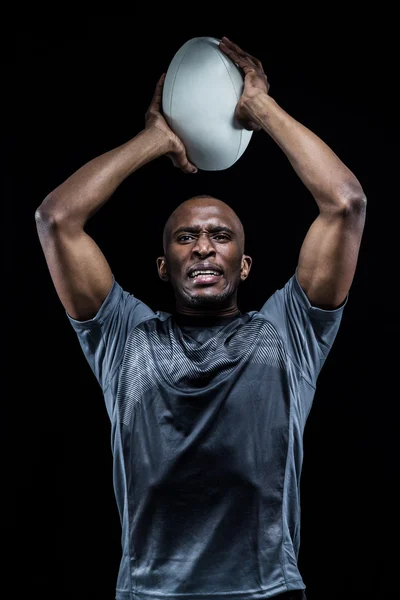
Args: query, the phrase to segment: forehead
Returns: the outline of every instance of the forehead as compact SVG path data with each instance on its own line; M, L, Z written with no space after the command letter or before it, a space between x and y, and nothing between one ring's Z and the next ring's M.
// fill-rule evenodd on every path
M204 204L202 205L189 203L182 206L174 213L172 221L172 226L191 225L235 225L235 215L231 209L226 205L222 204Z

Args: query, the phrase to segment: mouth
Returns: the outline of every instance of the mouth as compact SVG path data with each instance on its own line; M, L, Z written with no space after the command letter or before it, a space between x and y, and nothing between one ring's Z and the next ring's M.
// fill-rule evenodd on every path
M201 275L203 274L199 274L193 277L194 276L188 276L189 279L193 285L208 285L217 283L222 277L222 273L218 275L207 274Z

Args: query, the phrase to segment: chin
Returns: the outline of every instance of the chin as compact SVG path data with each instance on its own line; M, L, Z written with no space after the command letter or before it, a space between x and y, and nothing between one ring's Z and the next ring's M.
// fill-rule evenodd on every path
M179 300L179 304L189 307L222 307L230 302L237 292L237 290L241 282L239 273L237 281L231 282L224 286L222 290L218 291L215 286L207 286L189 289L181 284L181 282L170 281L174 294L176 300Z
M184 294L184 301L187 306L196 307L202 307L219 306L226 303L234 295L234 291L226 290L218 293L209 293L205 294L201 293Z

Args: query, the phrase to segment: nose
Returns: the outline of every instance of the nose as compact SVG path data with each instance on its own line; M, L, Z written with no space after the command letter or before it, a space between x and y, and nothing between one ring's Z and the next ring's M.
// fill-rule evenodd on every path
M203 256L207 256L210 254L215 254L215 249L210 239L206 233L198 235L196 244L193 245L192 251L197 254Z

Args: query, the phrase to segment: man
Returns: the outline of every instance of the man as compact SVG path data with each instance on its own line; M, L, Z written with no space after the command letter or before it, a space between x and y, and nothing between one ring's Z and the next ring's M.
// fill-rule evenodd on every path
M245 234L237 214L223 201L208 196L194 197L178 206L167 221L163 236L164 256L157 258L159 276L172 286L176 300L175 314L154 311L118 285L100 249L84 229L85 222L109 199L121 181L146 163L166 154L183 172L195 172L181 140L170 130L160 111L164 75L160 79L146 117L145 129L129 142L88 162L45 198L36 213L38 234L56 290L87 359L101 387L111 422L114 463L114 487L122 525L122 555L115 594L118 600L164 598L196 599L305 598L303 581L297 566L300 538L300 476L303 456L302 435L315 392L316 380L336 336L355 270L365 220L366 200L359 182L324 142L282 110L269 94L269 84L261 63L224 37L220 47L245 73L244 89L235 114L246 129L266 131L280 146L320 209L303 242L295 274L257 310L242 314L237 305L237 290L250 273L251 258L244 254Z

